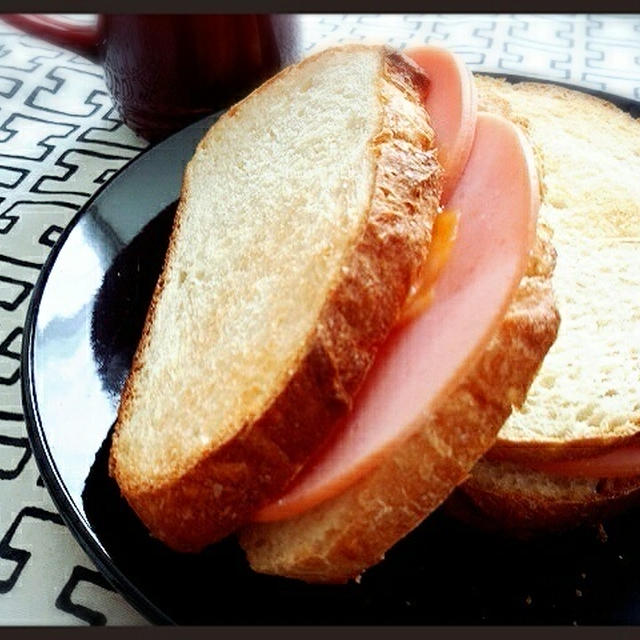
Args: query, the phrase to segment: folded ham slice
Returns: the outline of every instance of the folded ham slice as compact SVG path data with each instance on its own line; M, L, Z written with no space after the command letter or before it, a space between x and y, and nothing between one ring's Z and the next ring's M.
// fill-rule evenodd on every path
M333 439L303 471L286 493L278 500L264 507L254 516L254 520L266 522L293 517L340 493L376 466L387 454L424 425L429 416L465 376L479 358L504 315L524 272L529 251L533 243L539 202L539 192L532 150L516 126L499 116L479 114L477 121L475 140L466 168L446 208L459 214L456 242L433 288L432 302L426 311L396 329L380 351L350 414Z
M446 204L454 190L467 163L474 139L477 116L477 96L475 84L472 74L460 58L446 49L434 46L421 46L407 49L404 53L420 66L429 78L430 86L425 102L425 106L436 134L436 145L438 149L438 159L444 171L442 203Z

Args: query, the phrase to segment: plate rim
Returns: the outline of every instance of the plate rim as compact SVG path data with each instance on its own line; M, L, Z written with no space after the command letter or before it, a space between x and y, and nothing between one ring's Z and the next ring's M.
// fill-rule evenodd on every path
M69 222L44 261L32 292L25 318L21 354L21 390L24 418L28 439L40 474L55 506L72 535L100 572L125 600L152 624L170 625L177 624L170 616L152 602L111 559L91 529L87 527L65 485L49 448L40 417L34 377L34 355L35 331L41 299L59 254L71 233L93 204L106 189L113 187L124 172L147 155L182 135L190 129L209 127L223 114L224 110L211 114L179 130L158 143L149 145L117 171L115 175L95 192L76 213ZM640 119L640 101L622 95L595 89L581 83L570 83L535 75L515 74L492 70L473 71L474 75L502 78L513 84L528 82L547 84L584 93L612 103L636 119Z

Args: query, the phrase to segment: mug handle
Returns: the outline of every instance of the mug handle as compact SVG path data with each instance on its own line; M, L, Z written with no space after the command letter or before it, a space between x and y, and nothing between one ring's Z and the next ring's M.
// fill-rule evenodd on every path
M0 18L6 22L30 34L43 39L53 44L67 48L94 61L98 61L98 47L100 35L99 21L96 26L75 24L52 17L39 14L2 14Z

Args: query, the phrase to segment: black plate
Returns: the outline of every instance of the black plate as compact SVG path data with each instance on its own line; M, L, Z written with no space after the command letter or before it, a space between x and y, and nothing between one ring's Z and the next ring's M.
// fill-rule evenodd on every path
M43 477L67 525L100 570L133 605L153 622L192 624L604 624L640 623L640 518L637 510L607 523L608 542L589 528L525 543L473 531L437 512L389 552L384 562L367 572L359 585L317 586L252 573L233 539L226 540L197 555L178 555L151 538L121 498L106 469L109 440L120 394L165 251L184 166L214 115L176 134L138 157L96 194L70 224L47 260L35 289L27 317L23 350L23 396L30 440ZM640 103L584 89L609 100L638 118Z

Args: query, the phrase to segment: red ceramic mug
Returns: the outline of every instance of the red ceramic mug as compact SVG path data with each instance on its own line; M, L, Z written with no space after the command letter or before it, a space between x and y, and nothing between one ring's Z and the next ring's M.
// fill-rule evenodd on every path
M74 24L58 18L33 14L4 14L4 20L32 34L75 51L103 65L107 86L124 121L139 134L151 141L158 140L201 116L229 106L284 66L296 61L300 53L298 19L291 15L101 15L95 26Z

